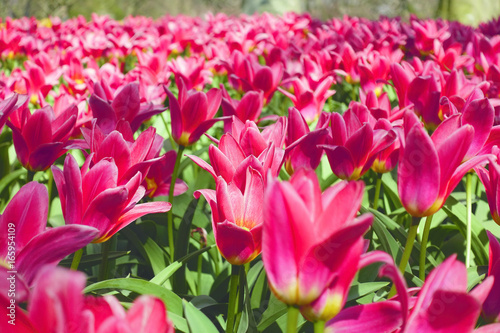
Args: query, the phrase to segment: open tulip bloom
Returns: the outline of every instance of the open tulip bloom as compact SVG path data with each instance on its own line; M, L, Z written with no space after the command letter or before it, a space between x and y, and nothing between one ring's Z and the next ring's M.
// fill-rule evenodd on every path
M312 170L300 169L291 178L289 182L272 182L268 186L265 197L263 236L262 242L264 266L266 270L270 287L278 299L289 305L303 306L311 303L319 297L337 275L344 262L359 245L360 241L372 222L372 217L369 213L355 218L362 200L364 185L360 182L341 182L322 193L316 175Z

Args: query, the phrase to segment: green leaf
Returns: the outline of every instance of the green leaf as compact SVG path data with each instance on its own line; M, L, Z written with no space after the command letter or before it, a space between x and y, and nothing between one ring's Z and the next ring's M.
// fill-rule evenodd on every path
M286 315L287 311L287 305L280 301L272 294L271 294L267 308L263 314L262 318L257 327L258 331L262 331L271 325L279 318Z
M353 284L350 288L347 301L352 301L369 294L373 292L375 292L388 285L389 285L389 282L365 282L367 283L363 283Z
M149 281L132 278L119 278L117 279L113 279L102 281L89 285L84 289L84 293L88 293L92 291L103 289L115 289L128 290L143 295L151 295L156 296L163 300L169 311L182 316L182 301L176 294L169 290L155 284Z
M102 261L103 255L102 257L102 253L98 253L100 254L91 254L82 256L81 260L80 261L79 267L90 266L92 266L98 264ZM130 251L110 251L108 255L108 260L110 260L123 257L124 256L130 254ZM73 259L71 258L61 260L60 265L66 267L70 267Z
M477 265L488 265L488 240L486 232L482 224L477 221L477 220L473 213L471 217L472 231L472 242L471 246ZM443 209L451 220L459 229L461 233L465 238L467 226L466 225L466 207L457 200L452 193L449 197L443 207Z
M193 199L189 204L185 212L179 227L176 235L175 250L175 258L176 260L186 255L188 253L190 234L191 236L191 226L193 218L195 212L197 207L198 201L197 199ZM181 294L186 294L188 290L186 282L186 268L185 266L175 271L173 278L173 289L176 293Z
M193 304L189 303L185 300L183 300L184 314L187 321L189 327L189 331L192 333L204 332L205 333L218 333L219 331L209 318L205 316L205 314L196 308Z

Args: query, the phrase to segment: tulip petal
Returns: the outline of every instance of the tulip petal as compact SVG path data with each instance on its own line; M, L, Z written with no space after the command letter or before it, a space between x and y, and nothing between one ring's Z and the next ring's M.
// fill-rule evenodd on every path
M244 264L254 259L259 253L255 243L251 232L247 229L239 226L227 220L217 224L215 235L216 242L222 256L232 264L235 265L239 265Z
M31 285L36 275L43 265L50 264L56 264L65 257L87 245L97 236L98 232L95 228L83 225L67 225L53 228L41 233L32 239L21 251L16 259L16 263L18 268L18 272L23 275L24 279L28 285Z
M321 145L320 147L324 148L331 168L334 174L338 177L342 179L350 179L354 172L355 166L353 157L351 153L347 148L340 146L333 146Z
M164 333L173 333L173 327L166 315L167 312L163 301L157 298L145 295L142 295L135 300L132 306L128 311L126 317L132 331L136 333L147 333L151 332Z
M262 257L264 265L269 282L278 298L287 304L296 304L298 300L298 266L295 256L298 236L295 232L290 221L292 218L291 213L287 207L287 203L285 197L286 193L281 187L280 183L273 181L267 188L265 195L264 206L264 219L262 239Z
M86 278L83 273L59 268L47 268L42 271L37 279L28 307L29 316L33 324L39 332L70 332L81 326L81 313L83 306L83 300L82 291L85 286Z
M140 103L139 84L135 83L129 83L123 87L113 100L111 106L116 114L116 119L119 120L124 119L130 121L138 114L140 107Z
M48 209L48 193L45 186L36 182L30 182L22 187L13 197L7 206L4 212L0 217L0 226L3 230L0 234L0 260L6 257L8 250L7 246L9 242L8 237L8 230L13 229L15 234L15 244L16 252L19 253L29 242L46 228ZM10 224L14 224L13 228L10 227Z
M368 333L391 332L395 331L402 325L402 313L400 303L396 301L385 301L375 303L353 306L341 311L336 317L327 323L325 333L342 333L361 332Z
M402 203L407 211L414 216L423 216L424 212L432 206L438 197L439 189L439 183L435 180L440 179L440 169L438 155L430 138L422 127L417 125L409 133L406 139L406 145L398 170L398 189Z
M300 263L299 279L300 301L299 305L304 305L309 303L318 297L329 284L349 253L349 248L355 243L361 239L363 235L372 223L373 216L369 214L364 214L354 222L326 238L309 249L305 254Z

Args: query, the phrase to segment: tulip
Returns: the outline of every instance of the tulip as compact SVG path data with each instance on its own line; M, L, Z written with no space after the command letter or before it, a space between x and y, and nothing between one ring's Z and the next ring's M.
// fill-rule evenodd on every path
M221 87L223 96L222 103L222 108L224 116L235 116L244 123L248 120L258 122L258 119L262 111L263 103L263 92L250 91L244 94L240 101L231 98L226 90L222 84Z
M312 90L305 79L296 79L292 81L293 87L293 94L290 93L280 88L277 89L290 99L293 103L295 108L298 109L308 123L314 122L320 115L327 99L331 96L335 94L335 90L329 90L334 80L331 76L330 76L323 79L316 89Z
M352 247L357 245L372 222L372 217L369 213L355 218L361 203L364 187L363 182L341 182L331 187L322 194L316 174L311 170L301 169L294 173L289 182L272 182L268 187L265 195L263 236L262 243L263 250L262 257L271 289L278 299L289 305L300 306L307 305L316 300L332 282L351 252Z
M57 117L55 117L52 107L48 106L31 113L27 108L18 110L19 114L15 114L11 116L11 121L6 122L13 132L13 140L17 156L22 165L29 171L43 171L50 167L56 159L63 155L69 147L68 139L74 128L77 117L77 108L73 106L68 107L65 111Z
M151 332L166 333L174 333L174 328L171 322L167 317L167 312L163 301L155 297L143 295L137 298L126 312L118 300L113 296L96 297L83 295L86 279L83 273L58 267L49 267L45 266L37 276L37 282L29 298L27 313L15 305L15 321L16 332L31 333L51 333L56 329L61 332L88 333L119 332L130 333L134 332L141 333ZM10 301L3 294L0 295L1 313L3 317L8 318ZM0 324L0 329L4 332L10 332L14 326L5 319Z
M198 141L201 136L220 119L213 118L219 109L222 97L220 90L213 88L206 93L192 90L187 90L184 81L178 78L177 83L179 90L178 100L175 98L171 91L165 88L169 100L172 126L172 136L175 142L182 146L189 146Z
M289 108L288 122L285 157L284 161L287 172L291 175L297 170L302 167L316 169L320 163L323 154L323 150L317 146L326 142L328 133L327 127L330 119L329 115L325 113L322 114L315 131L311 132L302 114L295 108Z
M145 184L143 184L147 190L146 194L152 198L160 196L168 196L169 194L171 183L171 179L177 155L177 154L173 149L164 154L161 158L153 163L150 168L145 179ZM174 190L174 197L184 193L189 189L186 183L180 179L176 179Z
M24 95L20 95L15 92L12 96L0 102L0 134L2 130L11 113L12 113L23 106L26 102L28 100L28 96Z
M466 173L471 169L487 160L487 155L476 156L462 163L474 141L474 129L472 125L466 124L454 131L446 131L442 128L437 128L432 137L429 136L413 112L407 111L405 115L405 144L402 150L398 172L398 189L402 204L412 216L419 217L432 215L442 207L447 198Z
M22 187L11 200L0 217L0 226L3 231L0 235L0 290L2 295L6 295L9 288L8 276L16 273L16 300L21 301L26 299L29 292L27 288L32 286L36 275L44 265L55 265L62 259L91 242L97 234L97 229L88 226L78 225L71 225L52 228L47 228L48 198L48 192L45 186L36 182L30 182Z
M376 121L365 106L356 105L356 108L348 109L343 116L337 113L331 114L331 135L327 145L322 145L326 152L332 170L336 176L342 179L353 180L357 180L370 169L378 153L390 146L396 140L397 134L392 130L388 131L382 128L373 130Z
M246 176L245 181L237 185L233 182L228 184L222 177L218 177L215 191L206 189L197 191L194 194L197 199L202 194L210 205L212 212L212 224L217 247L224 258L233 265L243 265L253 260L261 251L261 240L263 216L262 215L262 207L264 204L264 181L260 173L249 166L246 171Z
M118 183L121 185L125 183L139 171L144 178L147 174L151 165L160 160L156 156L160 151L163 144L163 138L156 134L155 128L151 127L144 131L134 140L132 132L127 122L120 123L125 125L122 131L114 130L106 136L94 120L92 130L83 127L82 131L83 135L90 149L93 165L106 158L113 158L118 170Z
M145 194L145 189L140 185L143 177L139 171L134 175L123 185L118 185L118 168L112 159L103 159L97 162L89 171L88 167L92 158L92 154L88 157L81 170L73 156L69 154L65 160L63 171L56 167L52 167L54 178L60 197L63 215L67 224L79 224L93 226L100 231L92 242L97 243L106 241L117 232L140 217L147 214L165 212L171 209L171 204L166 202L155 202L136 204Z
M488 276L494 276L494 282L492 287L486 299L483 304L482 309L483 314L486 320L490 322L500 322L500 303L499 299L500 285L500 244L498 240L494 235L487 231L487 233L489 240L489 257Z
M115 92L115 96L113 97L105 81L94 84L94 91L89 100L89 105L95 118L97 119L97 123L104 133L107 134L116 129L119 121L122 120L128 121L133 132L137 131L141 124L146 120L157 114L163 112L165 108L155 106L150 103L146 104L141 103L141 97L139 91L139 84L135 83L130 83L122 87Z
M392 300L351 307L344 310L335 318L328 322L326 332L343 332L362 331L368 333L384 331L419 332L472 332L481 310L481 305L493 284L493 280L489 278L471 292L467 294L467 272L464 264L456 260L456 256L452 255L430 273L419 293L414 305L409 312L407 307L403 308L405 302ZM493 333L495 326L483 326L484 332L491 328Z

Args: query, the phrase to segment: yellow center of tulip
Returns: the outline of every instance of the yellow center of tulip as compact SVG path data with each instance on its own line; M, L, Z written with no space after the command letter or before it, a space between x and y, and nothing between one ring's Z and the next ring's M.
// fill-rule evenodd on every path
M149 197L153 197L154 195L154 194L158 188L158 187L154 179L150 178L145 178L146 183L147 185L147 189L152 191L148 194Z

